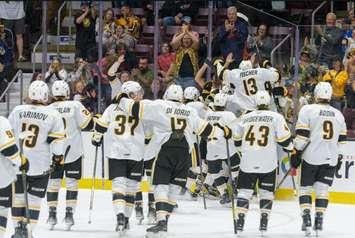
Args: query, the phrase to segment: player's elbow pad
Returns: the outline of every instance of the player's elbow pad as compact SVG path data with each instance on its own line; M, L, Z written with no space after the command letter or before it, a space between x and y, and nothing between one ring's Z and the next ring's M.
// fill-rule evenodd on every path
M89 122L86 127L82 128L81 131L90 131L94 128L95 122L94 124L94 119L92 118Z

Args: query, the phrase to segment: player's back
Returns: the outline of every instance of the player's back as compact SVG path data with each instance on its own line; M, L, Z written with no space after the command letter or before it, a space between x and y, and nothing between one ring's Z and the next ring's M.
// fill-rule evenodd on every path
M287 139L290 138L291 134L282 115L272 111L266 110L256 110L243 115L240 119L240 121L235 128L236 135L241 141L241 146L242 158L240 167L244 172L257 173L265 173L270 172L277 167L278 156L277 153L277 142L282 142Z
M338 140L341 135L346 135L346 127L344 118L341 112L328 104L312 104L310 105L306 105L301 108L298 121L296 126L297 134L306 133L304 137L298 135L297 140L306 140L307 135L309 132L309 145L307 145L303 154L303 158L308 162L315 165L320 164L328 163L334 166L336 163L338 155Z
M202 102L198 101L192 101L185 104L188 106L194 108L197 112L199 116L199 117L204 118L205 118L206 114L209 110L208 110L209 108L205 106Z
M144 155L144 147L145 135L143 125L141 121L134 117L130 116L125 112L116 104L111 104L105 111L102 116L97 122L100 123L109 124L106 135L107 134L106 138L110 141L109 154L108 152L110 158L123 159L131 159L138 161L142 159Z
M18 139L21 132L27 131L33 134L25 138L23 145L24 155L28 158L31 165L28 174L31 175L36 175L41 174L47 170L51 163L51 158L50 141L57 139L63 140L64 136L63 123L60 114L55 110L46 106L40 105L19 105L12 111L9 117L9 120L14 130L16 136ZM60 148L61 151L64 148Z
M62 117L66 136L65 144L65 148L69 148L67 147L70 146L70 148L67 155L66 154L65 162L68 163L72 162L79 158L83 153L81 133L81 129L85 128L88 124L92 118L90 112L78 101L58 101L49 105L50 108L57 110Z

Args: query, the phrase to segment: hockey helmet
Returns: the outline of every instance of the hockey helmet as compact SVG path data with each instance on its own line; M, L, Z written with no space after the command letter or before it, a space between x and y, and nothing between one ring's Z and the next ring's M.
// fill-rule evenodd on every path
M135 97L139 95L143 96L144 92L143 88L141 86L138 82L132 81L128 81L122 84L122 86L121 91L129 96L130 98L135 99Z
M330 100L332 95L332 87L330 83L326 82L319 82L316 86L314 90L314 95L316 100L321 99L326 100Z
M28 92L28 96L31 100L36 101L38 101L44 103L48 101L49 91L49 89L46 83L43 81L36 80L30 84Z
M262 105L267 106L271 105L270 104L271 99L270 96L268 92L264 90L262 90L258 91L255 95L255 101L257 106L261 106Z
M200 95L200 94L199 90L195 87L187 87L186 89L185 87L184 94L184 98L187 100L193 100L193 101L197 100Z
M70 90L69 86L65 81L61 80L57 80L53 83L52 88L52 95L55 97L62 97L69 98L70 94Z
M227 99L228 99L226 94L222 93L218 93L214 96L214 100L213 105L216 107L225 107L227 103Z
M244 70L252 69L253 67L252 62L249 60L243 60L239 65L239 69Z
M165 93L164 95L164 99L167 100L176 101L181 102L183 99L183 90L181 86L180 85L172 84L167 88Z

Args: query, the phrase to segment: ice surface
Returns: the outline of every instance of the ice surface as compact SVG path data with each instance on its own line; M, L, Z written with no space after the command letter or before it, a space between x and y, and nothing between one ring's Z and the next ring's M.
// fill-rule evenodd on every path
M111 198L111 193L108 191L96 191L96 193L91 225L88 224L88 213L90 194L89 190L80 190L78 207L74 218L76 223L70 232L64 231L64 227L62 221L64 217L65 203L61 202L58 208L58 219L59 223L56 227L54 231L49 231L46 224L47 214L47 210L46 203L43 204L39 222L34 233L34 238L115 238L119 237L115 231L115 218L112 207ZM186 238L206 238L235 237L232 230L232 215L230 209L221 207L217 201L207 200L207 210L203 209L202 201L178 201L179 207L176 213L173 214L169 220L169 237ZM264 237L271 238L300 238L305 236L300 231L301 222L299 209L296 200L294 201L276 201L274 207L269 226L269 230ZM330 204L328 211L325 218L324 230L320 237L324 238L355 238L354 225L355 206L349 205ZM259 216L257 204L252 204L246 222L245 231L238 237L261 237L258 231L259 221ZM137 226L134 214L130 221L131 229L126 236L128 238L141 238L145 236L145 231L148 226L146 225ZM10 221L6 238L10 238L13 231L12 223ZM59 195L63 202L65 195L63 190ZM313 233L312 237L316 237Z

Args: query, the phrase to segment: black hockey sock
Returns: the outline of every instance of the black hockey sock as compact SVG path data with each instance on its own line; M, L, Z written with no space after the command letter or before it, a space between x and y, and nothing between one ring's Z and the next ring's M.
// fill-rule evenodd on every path
M312 204L312 200L311 195L301 195L299 198L299 203L302 210L309 209L310 209Z
M270 213L272 208L273 202L272 200L265 199L261 199L259 203L260 205L261 214L262 213Z
M58 191L54 192L52 192L48 191L47 194L47 203L49 207L57 207L58 201Z
M113 192L112 197L113 204L124 203L125 203L125 195L121 193L114 193Z
M66 195L66 206L68 207L75 208L77 203L78 190L77 192L77 190L73 191L71 190L67 190Z
M248 211L249 207L249 200L247 199L238 197L237 200L237 209L238 213L246 213Z
M324 198L316 198L315 203L315 208L316 212L325 212L326 209L328 205L329 200Z
M148 202L150 203L154 203L155 201L154 197L154 193L153 192L149 192L148 195Z
M214 184L217 188L221 195L224 194L226 189L227 189L227 185L226 182L225 177L219 176L221 177L216 177L219 175L213 174L212 175L213 179L214 177Z
M9 208L6 208L0 207L0 236L1 238L1 234L6 232L7 221L8 209Z
M24 219L25 215L25 206L20 206L22 207L18 206L13 206L11 209L12 219L16 222L22 221Z
M138 203L142 203L143 201L142 196L142 192L140 191L136 193L135 198L135 202Z

